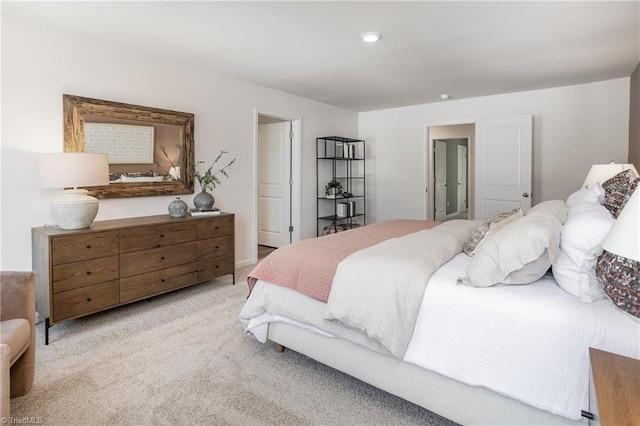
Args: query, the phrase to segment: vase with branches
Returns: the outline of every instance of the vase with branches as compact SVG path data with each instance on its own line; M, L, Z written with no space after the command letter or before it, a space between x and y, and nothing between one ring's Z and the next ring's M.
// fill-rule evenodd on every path
M211 210L215 201L214 196L208 191L211 191L221 184L220 175L230 178L229 177L227 169L235 163L236 159L234 158L219 168L216 168L217 164L228 151L221 150L213 162L201 173L198 169L198 165L206 163L203 161L197 161L191 164L191 168L195 178L201 186L201 192L194 197L194 204L198 210Z

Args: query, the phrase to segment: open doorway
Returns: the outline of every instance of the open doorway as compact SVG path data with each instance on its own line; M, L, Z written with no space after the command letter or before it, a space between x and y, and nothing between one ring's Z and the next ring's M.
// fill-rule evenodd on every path
M455 138L451 139L434 139L434 154L435 192L434 196L435 220L442 221L457 219L468 219L468 184L467 180L468 172L468 138Z
M455 219L473 219L473 173L474 167L472 154L474 145L475 123L470 123L463 124L436 126L429 126L428 131L426 171L427 179L426 215L426 219L443 221Z
M256 164L256 204L255 261L262 259L275 249L299 240L300 206L300 119L282 117L256 112L257 129L255 138Z

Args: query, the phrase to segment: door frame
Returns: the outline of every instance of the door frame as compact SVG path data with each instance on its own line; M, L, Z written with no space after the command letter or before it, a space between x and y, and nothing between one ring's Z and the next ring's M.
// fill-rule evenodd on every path
M457 189L457 209L456 214L464 213L466 210L467 214L469 210L468 206L469 202L468 190L469 192L468 178L469 180L468 173L469 166L468 164L469 160L468 149L469 139L467 139L467 146L461 145L457 145L457 150L458 158L457 156L458 166L458 170L460 170L460 152L463 151L466 157L465 163L466 167L461 167L465 172L465 182L464 201L467 203L460 203L460 195L461 191L459 186ZM461 209L461 204L466 204L462 210ZM458 173L458 178L460 175Z
M434 147L434 153L432 166L434 173L434 185L433 202L434 220L444 220L447 214L447 207L448 209L447 200L448 200L447 193L448 188L447 181L447 139L442 139L438 138L432 140ZM439 158L437 154L438 147L445 150L443 154L441 153L440 157L444 156L444 165L440 164L440 167L444 166L444 183L442 188L438 187L438 179L436 171L438 169L437 165L441 162L437 161ZM444 207L443 205L444 212L440 215L438 215L438 210L439 206L438 199L441 191L444 191Z
M476 128L480 119L476 119L458 120L446 122L436 122L426 124L425 131L425 139L422 170L423 170L423 185L425 189L422 195L422 203L423 217L427 220L434 220L435 190L435 176L433 167L434 161L434 147L430 129L433 127L438 127L458 125L468 125L472 124ZM475 131L473 135L469 134L464 136L460 136L460 138L467 138L468 142L467 183L469 189L468 204L468 219L475 219L475 178L473 172L475 168Z
M285 121L291 122L293 134L291 158L292 187L291 198L291 223L293 230L291 237L291 242L296 242L300 240L301 215L301 138L302 118L299 116L295 116L268 111L254 108L254 153L253 157L254 161L253 168L253 207L252 205L253 216L251 237L252 245L252 263L256 263L258 258L258 242L259 214L258 207L259 199L258 183L259 177L258 173L259 161L259 116L265 116Z

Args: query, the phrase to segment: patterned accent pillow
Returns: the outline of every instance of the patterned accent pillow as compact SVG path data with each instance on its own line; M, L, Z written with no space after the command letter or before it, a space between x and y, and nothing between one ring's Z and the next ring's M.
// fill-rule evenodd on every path
M598 260L597 267L597 276L607 295L617 307L636 317L640 318L640 262L620 256L604 251Z
M640 182L640 178L637 178L632 170L626 170L619 173L602 184L602 186L605 191L605 199L603 204L615 219L616 219L628 200Z
M519 218L523 217L523 213L521 209L514 209L514 210L497 214L492 217L473 231L463 248L463 252L468 255L471 256L475 255L476 250L480 243L488 236L496 232L509 223Z

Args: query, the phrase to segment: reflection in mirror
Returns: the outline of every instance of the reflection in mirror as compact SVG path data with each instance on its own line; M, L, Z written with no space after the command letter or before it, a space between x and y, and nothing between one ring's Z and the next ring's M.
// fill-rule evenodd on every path
M68 95L64 95L64 152L99 152L109 154L110 164L110 185L102 187L94 187L88 188L92 194L99 198L115 198L160 195L176 195L193 193L193 175L188 164L194 163L193 141L194 118L193 114L134 105Z

